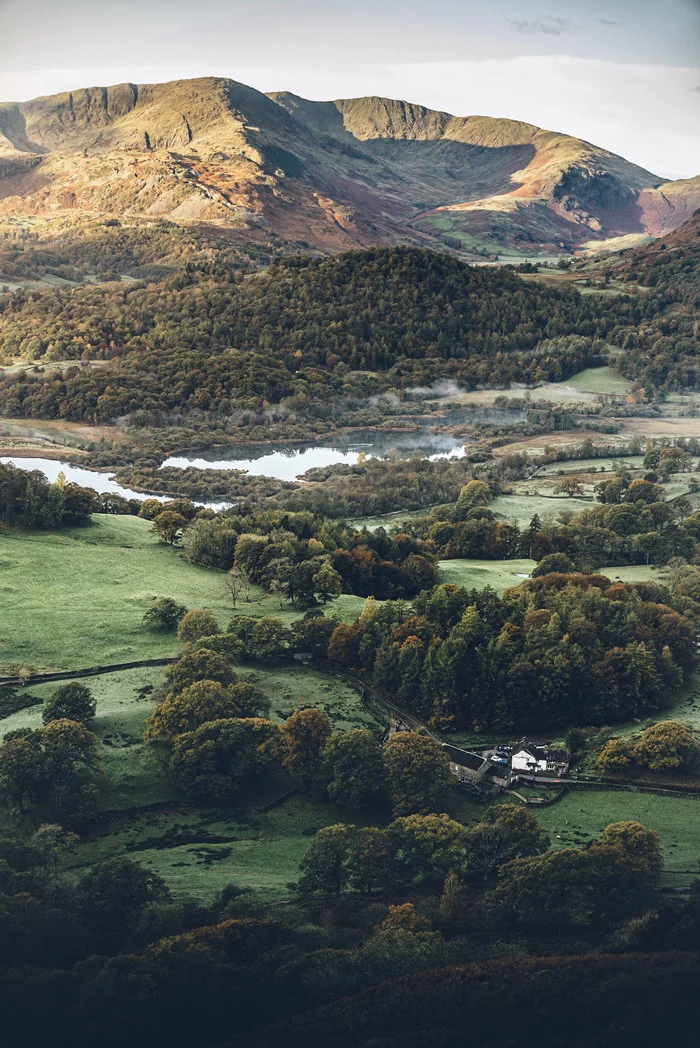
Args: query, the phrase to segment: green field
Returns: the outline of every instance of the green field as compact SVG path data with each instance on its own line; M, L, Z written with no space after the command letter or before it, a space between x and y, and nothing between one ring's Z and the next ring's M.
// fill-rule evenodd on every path
M697 830L700 819L700 800L613 791L589 792L571 792L556 804L536 811L537 818L550 834L552 847L557 848L580 846L597 836L609 823L617 821L638 821L660 834L664 863L662 883L668 886L681 886L700 875L700 841Z
M389 531L395 528L400 528L405 521L428 517L432 510L432 506L414 511L400 511L387 514L351 519L346 522L357 529L367 528L370 532L382 527Z
M440 561L439 567L442 581L471 589L489 586L499 593L512 586L516 586L531 574L537 562L529 559L509 560L477 560L457 559Z
M1 662L25 664L37 668L71 669L162 657L175 654L179 646L174 636L149 632L141 621L153 597L172 596L189 608L211 608L223 629L234 613L225 592L221 572L187 563L182 551L159 542L149 521L129 516L94 515L91 526L50 532L7 531L0 533L0 598L3 610L0 620ZM257 589L250 604L239 604L238 613L277 616L289 624L301 613L287 608L281 611L279 602ZM363 599L345 595L326 610L353 622L362 609Z
M529 559L496 560L464 559L440 560L439 565L442 581L469 588L477 588L489 585L499 593L512 586L520 584L525 578L529 577L537 562ZM632 583L652 580L665 584L669 581L664 568L651 565L641 565L625 566L600 567L599 572L614 581Z
M614 472L617 466L624 466L630 470L642 469L643 455L630 455L617 457L569 460L550 463L540 468L536 478L548 476L568 474L587 473L592 471L601 472Z
M564 496L549 497L537 494L529 495L522 493L510 495L501 495L492 500L488 508L496 514L508 521L516 520L520 527L527 525L536 514L541 518L550 516L556 519L562 511L567 510L575 513L590 509L594 503L590 500ZM528 483L530 488L536 488L536 478Z
M625 395L632 389L632 383L610 367L602 367L585 369L567 380L565 384L583 392Z

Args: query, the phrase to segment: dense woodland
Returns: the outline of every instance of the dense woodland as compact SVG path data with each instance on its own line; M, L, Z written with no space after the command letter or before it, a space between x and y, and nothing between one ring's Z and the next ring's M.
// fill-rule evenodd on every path
M0 406L7 415L101 421L140 412L141 423L157 420L157 413L199 409L216 413L283 401L291 407L319 404L363 390L350 371L385 371L388 386L428 382L445 375L470 385L565 378L594 361L602 346L595 343L628 317L635 324L654 314L653 296L616 301L615 312L574 291L560 291L529 284L502 270L470 267L450 257L416 249L398 248L349 253L325 261L295 256L275 264L264 274L248 276L225 264L192 265L156 284L19 292L0 297L0 353L32 360L111 360L109 367L7 376L0 387Z
M698 323L700 319L700 210L688 222L666 237L634 252L621 263L621 271L627 281L647 287L653 295L661 293L663 307L651 323L628 334L618 343L626 350L620 361L620 372L651 393L699 388L700 370L698 366Z
M170 246L167 222L150 231L116 229L106 243L104 259L138 275L140 261L163 259L145 282L21 290L0 295L0 352L9 360L40 361L44 371L9 374L0 383L0 409L8 416L107 422L126 416L139 428L181 423L194 413L217 419L281 404L292 420L336 420L350 404L386 389L424 385L448 378L467 387L563 379L602 359L606 341L624 350L614 364L650 397L697 385L697 217L667 242L635 253L621 271L634 294L603 297L529 283L502 269L473 268L452 257L414 248L380 248L321 259L295 255L275 260L263 274L235 247L214 249L203 235L177 231ZM94 238L67 237L59 251L87 261L96 255ZM5 259L21 276L28 263L21 249L11 248ZM52 370L52 361L77 363Z
M529 580L499 596L488 589L472 592L445 584L421 595L411 607L391 602L366 611L354 626L339 625L329 644L329 656L372 677L376 685L422 719L443 728L458 727L475 731L535 729L620 722L662 707L676 693L695 663L695 637L691 622L667 605L654 586L614 584L605 576L550 574Z

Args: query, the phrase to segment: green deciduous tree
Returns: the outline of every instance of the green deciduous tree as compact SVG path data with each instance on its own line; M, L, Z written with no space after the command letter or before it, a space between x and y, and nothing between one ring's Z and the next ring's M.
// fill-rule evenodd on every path
M57 720L66 719L86 724L94 719L96 712L96 702L89 688L78 682L71 682L56 689L44 705L42 712L42 719L44 724Z
M76 891L81 913L93 929L110 938L123 938L144 906L151 902L168 900L169 892L163 878L125 857L115 857L101 862L79 881Z
M156 632L175 632L180 621L187 612L186 606L180 604L172 598L162 597L156 599L144 614L143 621L148 628Z
M426 814L437 810L452 781L449 769L449 760L444 750L431 738L414 733L400 732L391 737L384 746L383 757L387 781L395 815L404 815L413 813Z
M364 894L369 894L376 889L387 889L396 883L396 868L394 847L385 830L372 827L355 828L351 838L348 859L348 872L351 886Z
M284 751L283 737L279 726L269 721L258 718L232 719L228 718L205 723L195 730L177 737L174 742L172 755L169 762L169 770L177 787L189 797L210 800L227 800L235 795L245 779L280 764Z
M298 883L298 890L303 894L321 893L340 896L348 883L349 873L347 865L351 828L343 824L337 824L319 830L300 862L301 876Z
M318 570L313 576L313 582L314 592L324 605L331 599L340 595L342 591L342 581L341 577L328 560L324 560Z
M384 773L381 743L370 730L355 729L348 732L333 732L323 748L321 776L330 799L341 807L351 810L363 808L376 799L383 786Z
M212 680L200 680L190 685L177 694L169 694L163 702L156 706L147 723L146 739L154 739L164 736L171 739L186 732L190 732L206 722L228 718L253 717L268 711L270 705L263 693L250 684L234 684L226 686Z
M387 832L393 847L398 876L408 884L418 877L426 881L442 884L448 871L463 866L465 856L466 830L463 825L445 814L411 815L397 819L390 826Z
M169 692L178 693L197 681L206 680L216 681L225 686L236 683L238 678L230 663L224 656L205 648L198 648L191 651L187 651L180 659L167 669L165 676Z
M98 777L100 758L97 739L83 724L65 719L51 721L39 730L23 729L8 733L0 747L0 792L13 806L23 809L46 805L49 811L62 821L77 825L89 821L95 814L95 804L99 796Z
M214 635L219 632L219 626L211 611L207 609L194 609L186 613L178 626L178 639L185 644L191 644L204 637Z

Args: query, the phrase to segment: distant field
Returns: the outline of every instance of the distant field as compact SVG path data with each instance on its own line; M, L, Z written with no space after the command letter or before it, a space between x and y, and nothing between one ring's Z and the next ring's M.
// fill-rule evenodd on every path
M536 479L545 476L578 473L587 473L592 471L603 472L612 472L619 466L624 466L630 470L642 469L643 455L631 456L603 458L569 460L550 463L542 467L538 473Z
M407 520L429 517L432 507L428 507L422 509L411 511L404 510L388 514L359 518L354 518L348 521L354 528L359 529L366 528L371 531L377 530L378 528L382 527L389 531L395 527L399 527Z
M173 596L189 608L210 607L223 629L234 613L225 593L220 572L187 563L182 552L159 542L149 521L129 516L95 515L90 527L48 532L5 531L0 538L0 598L3 610L0 620L0 646L2 663L23 663L38 668L74 668L169 656L178 650L176 637L146 631L141 620L153 596ZM238 604L238 613L278 616L288 623L301 615L297 610L280 610L279 601L257 590L252 604ZM340 617L353 621L362 609L363 599L344 595L332 607Z
M439 565L442 581L470 588L477 588L488 585L500 593L505 589L519 584L530 575L537 562L529 559L496 560L464 559L440 560ZM649 565L637 565L635 566L615 566L599 568L599 573L615 581L634 583L651 580L667 583L667 577L664 569Z
M534 515L556 517L564 510L570 510L574 513L590 509L594 503L590 500L574 498L563 496L548 497L541 495L514 494L497 496L489 505L490 510L510 521L515 519L520 526L528 524ZM536 478L529 482L529 487L534 490L538 487Z
M597 368L588 368L567 379L565 384L583 392L625 395L632 389L633 384L610 367L605 366Z
M519 584L529 575L536 565L536 561L527 559L502 561L474 560L460 559L458 560L441 560L439 566L442 581L471 589L490 586L499 593L508 588Z

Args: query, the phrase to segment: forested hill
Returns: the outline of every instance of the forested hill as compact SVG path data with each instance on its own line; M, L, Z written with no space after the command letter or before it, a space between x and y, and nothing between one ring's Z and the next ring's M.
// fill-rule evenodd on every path
M618 361L623 374L652 395L700 387L700 209L691 218L679 228L658 241L624 254L611 263L611 268L629 282L630 286L640 285L649 289L645 294L655 296L658 303L657 313L650 321L619 341L625 351Z
M216 261L191 265L159 282L16 292L0 296L0 352L8 359L78 362L76 367L7 375L0 384L0 410L4 415L107 421L137 410L229 410L235 406L252 406L296 395L307 402L353 391L352 370L392 371L391 384L410 384L416 373L438 377L448 364L457 379L470 385L566 378L591 360L595 338L605 338L616 325L638 322L654 312L654 297L614 299L614 307L595 297L528 283L502 269L474 268L443 254L412 248L380 248L320 260L295 256L274 265L265 273L249 275Z

